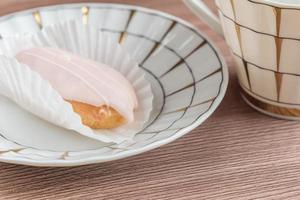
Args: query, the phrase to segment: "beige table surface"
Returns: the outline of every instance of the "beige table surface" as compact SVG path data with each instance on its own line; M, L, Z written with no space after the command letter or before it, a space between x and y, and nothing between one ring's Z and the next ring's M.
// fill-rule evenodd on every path
M117 161L101 164L70 168L38 168L0 163L0 199L130 199L157 199L161 200L170 199L294 199L300 199L300 123L273 119L255 112L242 101L238 92L238 85L235 73L233 61L223 39L214 33L188 10L180 0L112 0L111 2L134 4L157 9L176 15L192 23L207 33L217 44L226 58L230 72L230 82L226 97L221 105L213 115L202 125L184 137L168 145L140 155ZM0 0L0 14L35 6L55 3L70 2L77 2L73 0ZM213 6L212 0L206 1Z

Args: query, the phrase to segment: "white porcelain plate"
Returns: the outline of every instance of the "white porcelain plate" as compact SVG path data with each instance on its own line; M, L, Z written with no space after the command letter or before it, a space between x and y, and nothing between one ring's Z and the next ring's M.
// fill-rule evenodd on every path
M89 139L72 132L54 126L31 115L4 98L0 98L0 161L12 163L41 166L70 166L104 162L118 159L138 154L150 150L168 143L187 133L199 125L211 115L220 103L225 93L228 82L228 74L225 62L209 39L187 22L161 12L138 7L113 4L97 4L70 4L45 7L16 13L0 18L0 34L3 38L12 34L21 33L34 33L44 26L67 20L80 20L84 23L88 23L109 34L117 41L121 43L139 63L141 68L145 71L151 84L154 95L154 105L150 120L143 130L136 135L133 142L129 143L113 144L106 144Z

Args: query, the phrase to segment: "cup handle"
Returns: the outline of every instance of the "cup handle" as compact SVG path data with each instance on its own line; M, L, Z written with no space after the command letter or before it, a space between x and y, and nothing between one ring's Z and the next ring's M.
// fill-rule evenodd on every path
M218 18L207 6L202 0L183 0L183 1L186 5L189 8L199 17L205 21L214 31L223 36L223 32L222 29L220 22Z

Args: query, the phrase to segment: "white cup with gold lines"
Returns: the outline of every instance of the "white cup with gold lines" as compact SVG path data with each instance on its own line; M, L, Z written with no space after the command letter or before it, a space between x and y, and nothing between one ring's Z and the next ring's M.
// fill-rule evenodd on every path
M237 72L241 88L241 93L244 100L251 106L259 111L272 116L288 119L300 119L300 27L297 19L300 19L300 0L216 0L219 14L219 18L215 16L203 2L199 0L185 0L186 5L203 19L218 33L223 34L232 52L237 65Z

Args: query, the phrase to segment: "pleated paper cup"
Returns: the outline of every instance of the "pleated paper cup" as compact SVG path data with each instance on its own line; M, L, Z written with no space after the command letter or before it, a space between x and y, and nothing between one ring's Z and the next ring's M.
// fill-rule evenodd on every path
M1 66L0 69L0 94L9 98L28 111L47 121L64 128L69 129L88 137L108 143L120 143L126 141L131 141L135 134L142 130L149 118L151 113L153 96L150 84L146 79L143 71L124 49L117 43L112 41L109 36L90 26L74 21L70 21L64 23L46 27L41 31L34 35L18 35L7 38L0 43L0 53L4 55L0 57ZM52 47L67 50L83 57L88 58L100 63L103 63L115 69L125 76L134 88L137 96L139 105L134 114L135 121L127 124L115 129L105 129L94 130L82 124L79 115L74 112L70 104L65 101L51 85L49 82L43 79L35 72L31 70L28 66L18 63L14 57L20 51L28 49L34 47Z

